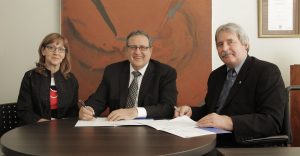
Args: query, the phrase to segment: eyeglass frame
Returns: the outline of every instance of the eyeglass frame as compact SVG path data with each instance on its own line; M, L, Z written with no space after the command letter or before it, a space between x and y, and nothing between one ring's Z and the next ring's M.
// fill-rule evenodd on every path
M50 45L46 45L45 48L46 48L51 52L53 53L57 51L59 53L66 53L67 51L67 49L65 48L52 46ZM59 51L62 50L64 51ZM55 49L52 49L53 48Z
M130 45L125 46L130 50L132 51L136 51L138 49L143 52L144 52L151 48L151 46L146 47L148 46L142 46Z

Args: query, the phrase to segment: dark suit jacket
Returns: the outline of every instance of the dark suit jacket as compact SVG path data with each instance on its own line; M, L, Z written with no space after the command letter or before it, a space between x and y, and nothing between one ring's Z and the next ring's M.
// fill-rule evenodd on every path
M147 118L172 118L175 104L176 106L177 98L176 79L177 77L176 70L169 66L154 60L150 60L149 64L146 70L142 80L139 92L138 103L138 107L144 107L147 112ZM130 65L129 61L124 61L116 63L110 65L105 68L103 78L101 83L95 93L90 96L86 102L90 106L95 110L96 115L99 115L109 106L110 112L117 109L125 108L128 92L129 81L130 73Z
M248 56L240 70L233 86L230 91L228 97L220 114L231 116L233 123L233 133L231 137L227 137L229 140L239 142L243 140L274 135L280 133L282 126L284 114L284 107L287 102L287 98L284 83L279 70L276 65L263 61L257 59L257 58ZM205 115L215 112L217 102L225 80L227 72L227 67L223 65L211 73L208 82L208 89L205 101L206 104L199 108L193 108L193 119L198 120Z
M45 75L40 74L33 69L25 73L22 81L18 98L17 107L18 112L17 113L20 120L21 125L37 122L40 118L51 119L50 100L50 92L51 74L49 70L45 70ZM57 117L59 118L74 117L78 117L78 113L79 111L77 103L78 99L78 84L77 80L71 72L69 78L65 79L60 71L53 74L55 81L57 90L58 98L58 104Z

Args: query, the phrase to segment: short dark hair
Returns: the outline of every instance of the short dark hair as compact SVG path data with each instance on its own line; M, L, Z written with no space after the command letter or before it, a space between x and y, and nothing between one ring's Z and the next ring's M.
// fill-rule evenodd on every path
M147 38L149 42L149 47L152 47L153 41L151 37L145 32L141 30L135 30L137 31L133 31L127 36L126 41L126 46L128 46L128 42L131 37L141 35L147 37Z

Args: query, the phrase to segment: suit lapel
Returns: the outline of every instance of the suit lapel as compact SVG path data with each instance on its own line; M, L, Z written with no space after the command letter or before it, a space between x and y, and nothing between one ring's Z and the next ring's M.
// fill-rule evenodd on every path
M225 81L227 73L227 67L224 65L222 68L220 73L218 73L217 77L216 75L216 80L214 80L215 82L215 87L212 92L214 93L213 98L214 96L211 107L211 112L214 112L216 108L217 102L218 104L219 97L223 88L223 85Z
M235 95L239 90L242 85L248 74L249 68L251 65L251 60L249 56L248 56L245 61L239 72L237 77L232 87L226 100L223 108L230 103Z
M155 69L153 64L150 60L149 63L142 80L141 85L139 90L138 103L139 108L140 106L144 106L143 102L148 89L153 83L150 83L153 81L154 71Z
M129 79L130 75L129 71L130 73L129 62L127 61L123 64L126 64L122 67L124 67L121 72L119 77L120 91L120 108L125 108L126 106L128 93Z

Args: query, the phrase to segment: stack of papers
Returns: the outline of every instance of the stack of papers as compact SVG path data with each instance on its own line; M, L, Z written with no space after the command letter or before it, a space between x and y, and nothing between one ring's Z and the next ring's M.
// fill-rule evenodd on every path
M231 133L231 132L215 128L200 128L198 127L196 122L191 119L187 116L180 116L182 117L178 117L171 120L157 120L147 119L129 120L113 121L109 121L108 122L106 118L95 118L94 120L88 121L79 120L76 124L75 127L97 126L114 126L135 125L146 125L154 128L157 130L159 130L167 132L171 134L176 135L183 138L187 138L206 135L224 133Z

